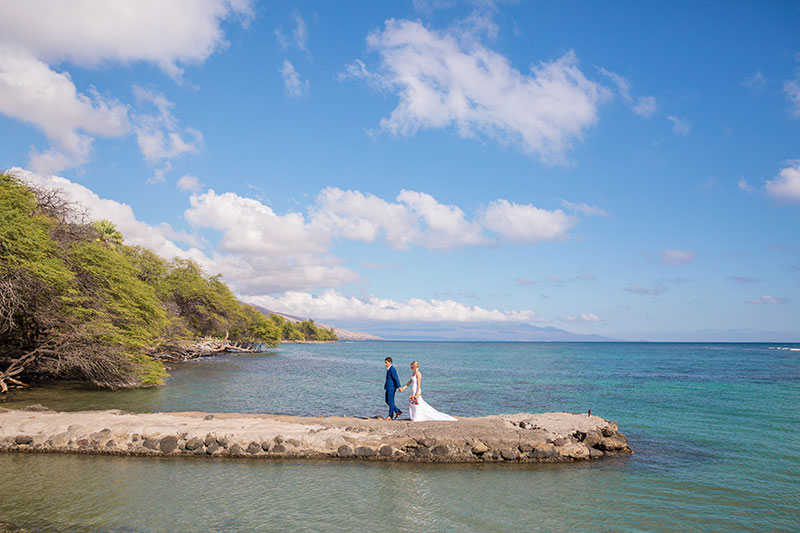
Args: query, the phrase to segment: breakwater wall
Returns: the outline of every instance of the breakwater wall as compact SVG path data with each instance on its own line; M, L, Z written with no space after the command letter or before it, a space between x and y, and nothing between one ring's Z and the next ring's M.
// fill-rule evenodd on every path
M276 415L184 412L180 413L130 413L117 410L73 412L56 412L40 406L22 410L0 409L0 452L76 453L105 455L277 458L293 458L449 463L545 463L596 460L607 456L633 453L624 434L620 433L615 422L587 414L558 413L498 415L476 418L460 418L455 422L435 421L415 423L401 420L390 421L344 417L297 417Z

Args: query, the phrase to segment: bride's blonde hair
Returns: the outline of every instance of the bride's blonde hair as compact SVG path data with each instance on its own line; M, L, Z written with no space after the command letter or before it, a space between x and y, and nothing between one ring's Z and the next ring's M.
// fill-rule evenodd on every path
M412 361L411 364L411 366L415 368L415 369L419 367L419 363L416 361Z

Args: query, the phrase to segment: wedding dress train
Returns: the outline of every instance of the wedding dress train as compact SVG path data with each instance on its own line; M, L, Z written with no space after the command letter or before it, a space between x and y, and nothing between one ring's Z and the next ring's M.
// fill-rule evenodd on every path
M417 405L416 405L409 399L409 413L412 422L439 420L450 421L455 421L458 419L438 411L424 401L421 396L421 390ZM411 383L411 396L415 395L418 390L416 376L412 376Z

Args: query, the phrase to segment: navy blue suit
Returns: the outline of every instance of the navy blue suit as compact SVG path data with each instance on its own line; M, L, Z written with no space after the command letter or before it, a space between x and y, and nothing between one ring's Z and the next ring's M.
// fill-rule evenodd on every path
M402 412L395 406L395 397L396 389L401 387L397 372L394 366L392 365L387 368L385 386L384 385L385 393L385 401L389 407L389 418L394 418L395 413L399 414Z

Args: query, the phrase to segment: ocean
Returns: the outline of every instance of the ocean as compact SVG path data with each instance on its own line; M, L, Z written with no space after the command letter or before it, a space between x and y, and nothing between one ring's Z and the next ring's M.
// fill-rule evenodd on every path
M283 345L267 354L226 355L171 367L168 385L154 389L116 392L96 391L65 384L0 397L0 406L17 407L37 402L57 410L120 409L143 412L162 411L259 412L312 416L342 415L368 417L386 414L383 398L384 356L393 357L403 383L410 377L409 362L419 360L425 399L439 410L457 416L556 411L588 412L616 421L636 454L581 464L541 465L424 465L326 461L205 460L64 455L0 454L0 520L36 531L561 531L585 528L593 530L747 530L800 531L800 344L396 342L343 342ZM405 394L396 395L401 409Z

